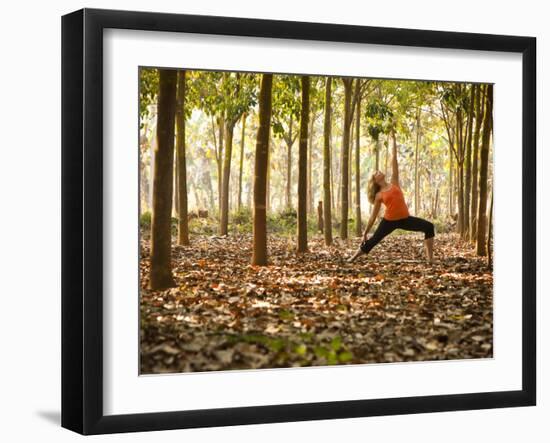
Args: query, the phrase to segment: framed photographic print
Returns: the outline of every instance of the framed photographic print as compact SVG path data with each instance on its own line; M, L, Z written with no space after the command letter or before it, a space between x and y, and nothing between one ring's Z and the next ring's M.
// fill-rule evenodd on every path
M206 16L84 9L62 17L62 425L79 433L92 434L535 405L536 399L536 313L535 38Z

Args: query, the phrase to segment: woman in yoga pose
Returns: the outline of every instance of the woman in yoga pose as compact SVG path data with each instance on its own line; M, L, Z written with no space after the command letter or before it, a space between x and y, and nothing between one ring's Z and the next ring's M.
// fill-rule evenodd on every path
M392 133L392 176L389 184L384 174L378 170L373 174L368 185L368 199L373 206L373 210L363 235L363 240L358 250L348 261L352 262L360 255L367 254L385 237L396 229L424 232L424 244L428 261L433 261L433 247L434 227L433 223L417 217L410 216L402 191L399 185L396 139L394 130ZM382 203L386 207L384 215L374 234L369 239L368 234L377 217Z

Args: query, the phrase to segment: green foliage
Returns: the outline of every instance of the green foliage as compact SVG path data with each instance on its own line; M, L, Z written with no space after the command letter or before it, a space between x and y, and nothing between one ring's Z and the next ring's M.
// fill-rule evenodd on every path
M300 334L294 339L287 337L274 337L258 333L249 333L251 334L232 335L228 336L228 341L231 345L242 342L259 345L269 352L276 353L275 361L277 361L277 356L283 359L290 358L302 360L302 365L310 365L312 357L317 357L323 364L334 365L343 363L347 363L353 360L353 353L344 346L340 336L335 336L328 344L315 344L312 334L304 333ZM299 338L304 341L298 341Z
M151 212L147 211L143 213L142 213L140 217L140 227L145 229L149 229L151 226Z
M284 138L286 134L290 131L289 124L291 117L295 123L293 131L297 133L299 129L298 123L301 109L301 89L300 76L294 75L275 75L273 84L272 109L272 129L274 137Z
M375 97L368 101L365 108L365 114L367 122L367 129L369 134L373 140L378 141L380 134L386 134L390 132L393 122L393 113L389 106L384 101Z
M254 74L235 72L195 72L191 86L193 92L193 96L197 97L196 106L201 109L209 116L221 117L227 122L234 125L242 115L257 105L258 99L258 76Z
M158 69L154 68L139 67L139 106L140 120L146 118L149 112L149 106L156 103L159 85L159 78Z

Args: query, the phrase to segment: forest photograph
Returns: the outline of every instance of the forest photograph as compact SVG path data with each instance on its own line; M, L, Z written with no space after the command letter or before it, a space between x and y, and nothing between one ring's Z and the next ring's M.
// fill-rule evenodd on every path
M405 80L311 74L266 73L139 67L139 234L140 375L153 374L493 358L493 85L418 79Z

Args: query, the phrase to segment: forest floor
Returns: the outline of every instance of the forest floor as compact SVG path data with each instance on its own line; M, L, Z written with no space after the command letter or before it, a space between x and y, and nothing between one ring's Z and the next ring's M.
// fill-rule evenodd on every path
M141 249L141 374L157 373L391 362L481 358L491 358L493 351L493 291L492 274L484 258L476 257L472 247L462 242L456 234L438 234L435 239L435 262L430 264L424 260L421 235L393 233L375 248L368 257L362 255L351 265L345 261L359 245L358 238L346 242L336 239L334 246L327 248L320 235L309 239L309 253L296 255L294 242L286 237L271 237L269 241L269 267L250 266L252 240L250 235L210 236L193 236L189 247L173 246L173 271L178 287L163 291L147 290L149 270L149 241L143 235Z

